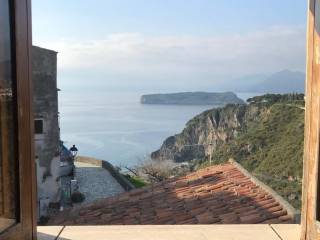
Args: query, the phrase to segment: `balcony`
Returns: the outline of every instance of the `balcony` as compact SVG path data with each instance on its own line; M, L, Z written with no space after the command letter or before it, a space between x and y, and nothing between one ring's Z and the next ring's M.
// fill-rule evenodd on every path
M126 239L135 240L181 240L236 240L300 240L300 225L293 225L289 224L279 225L272 225L264 224L262 225L187 225L181 226L177 225L173 226L111 226L60 226L38 227L38 240L98 240L103 239L122 240Z

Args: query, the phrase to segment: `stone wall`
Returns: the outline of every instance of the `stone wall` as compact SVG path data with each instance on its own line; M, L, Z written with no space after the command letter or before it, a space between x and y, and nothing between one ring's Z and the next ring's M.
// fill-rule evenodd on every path
M100 160L93 158L79 156L77 157L76 158L76 162L85 163L91 164L103 168L109 172L114 178L123 188L125 191L129 191L136 188L135 187L135 186L122 175L112 164L107 161L101 160Z
M43 130L41 133L35 134L35 150L37 175L39 216L46 216L49 203L56 203L60 201L60 185L59 181L60 171L60 151L59 147L60 135L59 123L58 102L57 75L57 53L53 51L37 47L32 47L32 63L33 85L34 116L35 120L42 121Z

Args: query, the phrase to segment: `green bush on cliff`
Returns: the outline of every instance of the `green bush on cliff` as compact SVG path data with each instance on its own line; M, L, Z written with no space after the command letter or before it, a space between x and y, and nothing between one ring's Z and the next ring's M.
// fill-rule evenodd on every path
M304 120L304 112L301 101L298 105L293 105L292 102L282 100L268 105L260 106L265 109L259 114L255 120L248 121L244 130L234 139L227 143L219 145L212 155L213 163L222 163L232 158L238 162L258 178L267 184L288 200L296 208L300 208L301 196L301 185L303 162Z

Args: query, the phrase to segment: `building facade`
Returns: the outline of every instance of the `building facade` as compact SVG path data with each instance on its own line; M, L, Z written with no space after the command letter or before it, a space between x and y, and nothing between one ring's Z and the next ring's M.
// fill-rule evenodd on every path
M60 175L60 132L59 123L58 100L57 75L57 52L39 47L32 47L32 66L33 88L33 97L35 144L36 169L37 175L37 195L38 199L37 203L38 209L38 217L47 216L50 205L59 205L61 196Z

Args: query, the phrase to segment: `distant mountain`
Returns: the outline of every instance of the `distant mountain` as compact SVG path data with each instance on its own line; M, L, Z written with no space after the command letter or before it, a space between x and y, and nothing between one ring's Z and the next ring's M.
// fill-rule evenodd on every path
M205 92L183 92L179 93L157 94L142 95L141 99L141 104L152 104L175 105L216 105L223 106L227 104L244 104L243 100L237 97L237 95L232 92L213 93Z
M304 93L305 89L305 74L302 72L296 71L285 70L278 72L268 77L260 83L259 83L248 89L248 92L271 93L294 93L292 92L300 93Z

